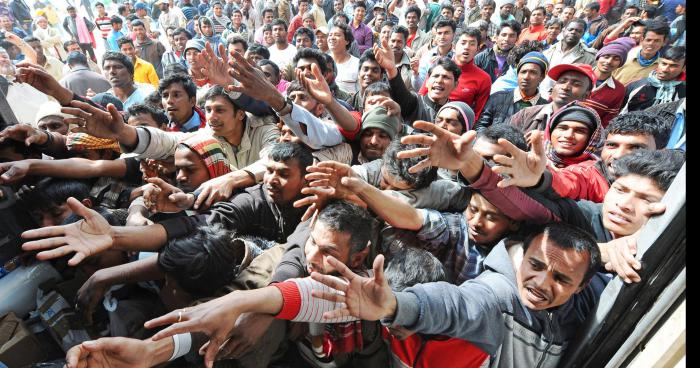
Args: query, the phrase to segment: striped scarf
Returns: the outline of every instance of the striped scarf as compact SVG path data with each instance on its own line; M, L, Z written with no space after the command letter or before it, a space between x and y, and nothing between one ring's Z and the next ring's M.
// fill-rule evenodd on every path
M218 141L213 137L201 134L195 134L181 141L181 144L187 147L197 154L202 159L206 166L211 179L224 175L231 172L231 167L227 157L225 155L223 149Z
M99 138L85 133L69 133L66 137L66 146L68 150L77 152L85 150L112 150L120 154L121 152L119 145L116 140Z

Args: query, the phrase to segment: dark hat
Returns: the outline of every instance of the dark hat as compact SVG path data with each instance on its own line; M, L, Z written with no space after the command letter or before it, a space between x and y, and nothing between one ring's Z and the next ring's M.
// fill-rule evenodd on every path
M543 53L536 51L531 51L524 55L520 60L515 71L519 71L522 66L527 63L532 63L537 65L541 67L544 76L546 74L549 67L549 62L547 58Z
M387 109L381 106L375 106L363 114L362 119L362 131L369 128L377 128L383 130L390 136L392 140L397 136L401 122L397 116L389 116Z
M578 105L569 105L561 110L554 116L550 127L550 131L554 130L555 126L562 121L574 121L586 124L592 132L596 130L600 121L596 111L590 108Z

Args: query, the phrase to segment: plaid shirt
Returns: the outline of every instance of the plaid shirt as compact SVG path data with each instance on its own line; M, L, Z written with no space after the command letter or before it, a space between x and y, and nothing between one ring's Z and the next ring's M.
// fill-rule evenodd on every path
M416 233L419 239L427 243L429 250L436 253L441 261L452 275L454 283L459 285L465 281L476 278L484 269L483 263L488 251L474 244L468 237L466 217L461 213L444 213L427 209L419 209L424 219L422 228Z
M489 39L494 40L498 34L498 26L494 23L490 21L488 22L487 31L487 35ZM469 23L469 27L479 28L479 20L470 24Z

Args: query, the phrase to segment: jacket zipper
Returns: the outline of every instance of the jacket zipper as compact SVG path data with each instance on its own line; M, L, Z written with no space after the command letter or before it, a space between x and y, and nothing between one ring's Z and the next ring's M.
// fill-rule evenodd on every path
M538 363L536 367L539 368L541 367L546 357L547 353L549 349L553 343L553 339L552 326L553 313L551 312L547 312L549 317L548 324L549 330L551 334L549 341Z

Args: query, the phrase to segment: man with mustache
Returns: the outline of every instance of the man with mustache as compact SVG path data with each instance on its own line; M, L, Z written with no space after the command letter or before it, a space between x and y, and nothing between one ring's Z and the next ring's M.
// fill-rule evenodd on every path
M683 46L675 46L664 51L660 58L656 68L648 77L632 83L627 86L627 95L625 99L628 102L622 112L643 110L655 105L676 101L686 96L686 82L685 78L686 62L686 48Z

